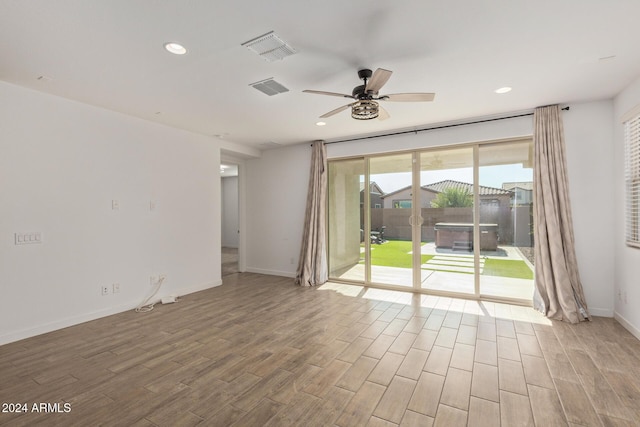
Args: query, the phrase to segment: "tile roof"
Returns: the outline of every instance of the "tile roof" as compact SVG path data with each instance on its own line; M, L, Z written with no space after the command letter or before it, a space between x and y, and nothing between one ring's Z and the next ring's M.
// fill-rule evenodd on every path
M425 189L430 189L434 191L441 192L451 188L461 189L473 194L473 185L468 183L452 180L445 180L423 186L421 187ZM513 193L509 190L479 185L479 196L500 195L510 195Z
M382 198L385 198L392 195L411 189L411 185L410 185L388 193L382 194ZM427 186L423 186L422 188L421 186L421 190L426 191L430 191L436 193L438 192L436 191L426 187Z

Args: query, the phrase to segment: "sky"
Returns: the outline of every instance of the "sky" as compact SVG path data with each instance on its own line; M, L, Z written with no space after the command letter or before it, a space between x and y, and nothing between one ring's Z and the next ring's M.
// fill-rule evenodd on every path
M523 168L521 164L516 164L512 165L504 165L480 167L480 185L498 188L502 188L502 183L507 182L529 182L533 181L533 170L529 168ZM421 172L421 185L425 185L449 179L469 183L473 183L473 168L461 168L435 171L425 171ZM411 184L411 172L403 172L401 173L371 174L371 181L375 181L386 194L408 186Z

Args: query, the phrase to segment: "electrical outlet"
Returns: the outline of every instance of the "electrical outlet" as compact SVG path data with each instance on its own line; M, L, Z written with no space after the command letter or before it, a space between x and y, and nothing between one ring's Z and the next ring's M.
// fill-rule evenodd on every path
M101 286L101 292L102 296L105 296L109 294L110 290L108 286Z
M112 286L112 292L115 294L120 292L120 284L118 283L113 283Z

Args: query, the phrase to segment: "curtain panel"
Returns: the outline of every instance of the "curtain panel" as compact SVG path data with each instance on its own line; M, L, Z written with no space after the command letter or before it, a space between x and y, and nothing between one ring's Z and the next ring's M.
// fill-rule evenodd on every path
M536 108L534 112L534 140L535 164L534 168L535 202L534 232L535 246L535 284L534 307L550 318L574 323L590 318L579 274L575 251L574 236L567 175L563 124L559 105Z
M313 144L304 226L303 237L295 283L301 286L316 286L325 283L328 279L327 245L326 238L326 211L327 171L326 148L324 142L316 140Z

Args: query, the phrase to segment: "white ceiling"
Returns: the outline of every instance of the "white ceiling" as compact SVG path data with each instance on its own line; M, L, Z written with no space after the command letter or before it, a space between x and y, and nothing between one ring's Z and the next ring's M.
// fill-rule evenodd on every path
M640 1L636 0L439 0L397 0L251 1L203 0L181 1L135 0L0 0L0 80L203 134L222 135L225 140L259 148L304 142L316 139L334 140L346 137L529 109L541 105L611 98L640 74L640 24ZM395 72L380 93L437 92L434 103L384 103L392 118L385 120L355 121L347 110L326 120L326 127L315 126L319 116L346 103L347 99L302 93L303 88L348 93L358 84L357 69L381 67ZM297 50L297 54L276 62L266 62L240 44L272 30ZM291 91L270 97L252 88L248 84L272 77ZM165 52L163 44L174 40L189 49L187 55L177 56ZM511 93L498 95L493 90L503 86L513 86Z

